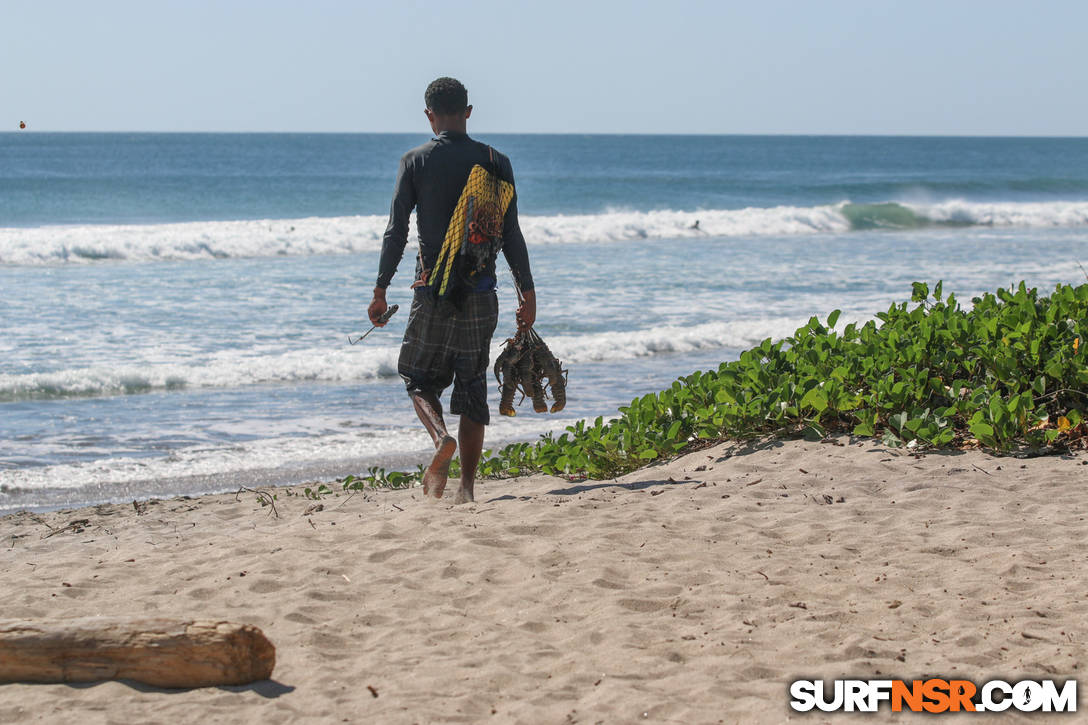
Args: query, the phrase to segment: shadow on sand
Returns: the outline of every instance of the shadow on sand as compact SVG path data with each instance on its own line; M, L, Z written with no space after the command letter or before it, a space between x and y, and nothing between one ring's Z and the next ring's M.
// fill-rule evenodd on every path
M233 686L215 686L219 690L238 693L251 692L267 699L274 699L292 692L297 688L279 682L275 680L262 680L247 685ZM121 679L116 681L136 691L146 693L177 694L204 688L164 688L148 685L137 681ZM87 689L100 686L112 680L101 680L101 681L77 683L63 683L73 689ZM46 684L44 683L25 683L29 684Z

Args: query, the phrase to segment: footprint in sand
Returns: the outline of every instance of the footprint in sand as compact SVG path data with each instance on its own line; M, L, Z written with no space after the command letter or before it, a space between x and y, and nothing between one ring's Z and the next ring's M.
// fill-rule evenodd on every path
M177 567L167 570L164 575L166 579L186 581L192 576L193 568L190 566L184 566L182 567Z
M647 613L659 611L665 608L669 605L669 601L657 600L633 599L620 599L617 603L624 608L634 612Z
M924 554L935 554L941 556L953 557L957 554L959 550L957 547L943 546L934 546L936 547L931 547L920 549L920 552Z
M751 490L753 491L746 492L747 496L754 499L764 500L781 498L780 491L774 490Z
M482 592L477 593L463 597L455 598L450 600L450 604L454 607L460 610L464 610L478 605L484 602L488 599L489 595Z
M814 614L807 617L808 621L819 622L825 622L846 623L850 621L854 616L845 611L835 611L827 613Z
M306 593L306 597L319 601L345 601L355 599L354 595L348 593L320 590L311 590Z
M516 543L501 539L489 538L473 538L471 543L498 548L508 548L517 547Z
M286 615L285 614L285 619L292 622L309 625L315 624L318 621L300 612L292 612Z
M775 669L763 666L755 665L741 670L739 674L745 679L750 680L773 680L779 676L779 671Z
M903 654L902 650L898 651L859 646L857 644L848 646L841 654L830 653L824 659L829 662L853 660L874 660L878 659L885 660L899 661Z
M344 649L348 646L347 639L327 632L317 631L306 638L308 644L323 651L339 649Z
M381 563L387 560L396 554L401 552L402 550L398 548L393 548L387 550L376 552L368 556L368 561L372 563Z
M544 525L513 525L506 527L506 531L511 534L522 536L550 536L555 533L556 527Z
M619 590L626 589L628 585L621 584L604 579L598 578L592 582L594 585L604 589Z
M955 662L961 662L972 666L976 668L982 668L993 667L1003 660L1002 651L998 650L990 654L982 654L956 658Z
M268 579L261 579L252 583L249 588L249 591L259 594L271 593L283 589L283 584L277 581Z
M683 575L681 580L684 585L689 586L699 586L708 584L712 582L713 578L710 574L703 572L695 572L693 573Z

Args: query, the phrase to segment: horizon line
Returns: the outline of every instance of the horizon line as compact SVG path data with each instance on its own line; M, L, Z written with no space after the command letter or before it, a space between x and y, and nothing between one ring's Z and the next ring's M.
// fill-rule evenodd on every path
M1047 134L967 133L892 133L876 132L860 133L838 132L792 132L770 133L742 132L653 132L502 131L475 130L469 134L536 136L625 136L640 137L651 136L674 137L679 136L702 137L747 137L816 138L821 137L844 138L981 138L1004 139L1088 139L1088 135ZM431 135L429 131L305 131L271 130L254 131L242 130L190 130L41 130L29 128L28 129L0 130L0 134L149 134L172 135L406 135L410 136Z

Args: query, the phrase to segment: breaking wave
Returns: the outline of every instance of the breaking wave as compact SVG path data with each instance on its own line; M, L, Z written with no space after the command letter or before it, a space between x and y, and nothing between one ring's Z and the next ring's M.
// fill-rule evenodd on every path
M949 226L1030 227L1065 227L1088 226L1088 201L1046 202L975 202L952 200L930 204L896 203L859 204L847 202L824 206L685 211L614 211L583 215L521 216L521 227L531 244L567 244L621 242L626 240L672 238L778 236L880 229L906 229ZM382 215L285 220L200 222L146 225L101 225L0 228L0 265L36 265L74 263L101 263L120 260L144 261L346 254L379 250L387 219Z
M296 350L274 355L257 355L236 351L222 352L203 360L74 368L50 372L14 374L0 374L0 402L20 400L120 395L189 388L222 388L254 385L311 382L334 384L352 384L395 376L399 346L378 346L343 349L339 342L337 347ZM667 326L623 332L548 336L549 347L567 364L602 362L715 349L738 350L752 345L767 337L781 337L794 331L804 321L790 317L756 320L707 323L694 326ZM493 361L501 349L501 340L496 340L490 355Z

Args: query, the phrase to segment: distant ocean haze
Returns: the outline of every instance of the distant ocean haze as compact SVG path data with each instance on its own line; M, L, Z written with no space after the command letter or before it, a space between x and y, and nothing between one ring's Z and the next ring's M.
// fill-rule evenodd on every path
M423 459L428 440L417 429L395 370L404 312L360 346L348 347L346 334L363 331L397 160L424 135L23 134L0 135L0 509L235 488L239 482L296 482L363 472L368 465L410 467ZM495 419L490 441L528 438L583 417L602 415L695 369L713 367L766 337L784 337L813 315L842 309L841 326L909 297L911 280L937 281L968 304L971 295L1022 279L1042 289L1084 278L1076 262L1088 263L1088 139L480 135L513 159L521 216L539 292L538 330L572 371L564 418L537 415L524 405L515 419ZM513 330L510 276L500 262L501 320L492 353ZM406 303L416 242L411 238L389 301Z

